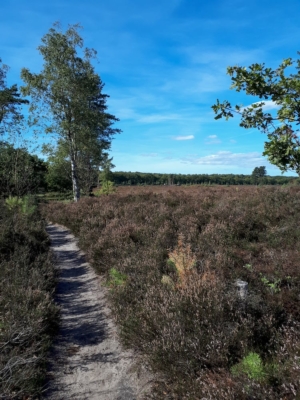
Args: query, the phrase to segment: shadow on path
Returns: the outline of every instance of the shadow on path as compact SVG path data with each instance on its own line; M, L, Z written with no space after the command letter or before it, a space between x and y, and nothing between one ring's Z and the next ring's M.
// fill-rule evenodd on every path
M48 377L44 397L46 399L57 400L61 399L130 400L138 399L138 394L147 383L144 379L140 384L133 369L133 354L122 350L116 335L116 329L112 321L108 316L109 312L106 305L104 290L99 284L99 278L85 260L84 255L79 251L76 240L65 227L53 225L48 225L47 230L51 240L51 245L59 273L59 280L56 292L56 300L61 309L61 320L59 332L50 352Z

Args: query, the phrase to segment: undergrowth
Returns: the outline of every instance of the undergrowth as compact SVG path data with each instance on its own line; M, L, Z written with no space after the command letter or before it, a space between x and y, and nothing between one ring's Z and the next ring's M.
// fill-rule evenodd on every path
M0 201L0 399L24 399L39 398L44 382L47 352L57 324L58 311L52 300L52 295L55 283L55 275L49 251L49 242L39 215L34 209L34 205L29 205L27 198L23 203L12 198L5 203Z
M66 225L79 237L79 244L99 273L106 274L114 313L119 324L123 343L137 349L146 355L154 370L159 371L165 379L157 382L149 399L246 399L300 399L300 270L299 266L300 210L300 190L296 188L239 187L238 191L234 188L215 187L182 189L177 188L160 194L152 192L115 193L98 199L86 198L75 204L51 203L43 206L43 214L48 220ZM248 283L247 297L241 299L235 284L237 278Z

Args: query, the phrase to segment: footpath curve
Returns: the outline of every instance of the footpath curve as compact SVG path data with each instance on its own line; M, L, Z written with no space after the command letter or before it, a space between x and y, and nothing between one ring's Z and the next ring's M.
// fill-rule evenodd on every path
M105 295L106 289L101 286L101 279L85 260L84 255L77 246L77 239L64 227L57 225L49 224L46 229L51 239L51 246L59 273L56 300L61 309L61 317L60 328L51 350L49 360L49 370L47 376L47 387L43 398L53 400L86 400L140 400L151 385L149 371L139 362L132 351L123 350L118 339L116 326L115 326L106 303Z

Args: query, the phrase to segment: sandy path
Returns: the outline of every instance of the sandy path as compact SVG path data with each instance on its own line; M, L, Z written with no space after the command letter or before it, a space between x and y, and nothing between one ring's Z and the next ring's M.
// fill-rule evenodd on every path
M149 373L136 360L132 352L123 350L120 345L114 324L109 315L109 310L106 305L105 288L101 287L99 278L84 258L84 254L79 251L75 238L65 227L49 224L47 229L60 273L57 291L57 301L61 308L61 325L59 333L50 355L50 363L48 388L44 398L54 400L82 399L97 400L137 400L142 398L142 394L149 388Z

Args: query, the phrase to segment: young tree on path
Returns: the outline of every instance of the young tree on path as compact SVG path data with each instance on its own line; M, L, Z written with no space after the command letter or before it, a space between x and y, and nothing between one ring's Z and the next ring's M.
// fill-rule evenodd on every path
M42 44L37 48L44 59L43 70L38 74L32 73L26 68L22 69L21 76L26 85L21 88L23 95L30 95L32 100L30 108L30 121L33 126L40 124L47 133L53 133L58 135L58 142L67 144L70 159L74 201L78 201L80 197L80 180L78 166L80 160L84 159L83 154L92 153L94 158L96 148L100 163L102 156L102 151L109 148L113 135L122 131L112 128L112 124L118 120L116 117L106 112L106 100L108 96L102 93L103 83L91 64L91 60L96 54L95 50L83 48L83 40L78 33L79 25L70 26L64 34L61 30L59 24L55 24L42 39ZM83 53L82 57L77 54L80 49Z
M290 58L284 60L277 69L266 68L264 64L252 64L248 68L236 66L227 68L227 72L231 77L232 83L231 88L238 92L243 91L248 95L256 96L263 101L253 103L249 106L243 107L240 105L232 106L227 100L222 103L218 100L212 107L216 115L215 120L224 117L228 120L236 113L241 115L241 119L240 126L246 128L256 128L267 134L268 140L265 144L265 150L263 154L267 156L270 163L275 164L283 173L290 169L296 171L300 176L300 141L299 139L300 131L298 127L300 123L300 59L294 61ZM289 66L294 66L296 72L289 75L284 74ZM267 112L270 107L277 109L276 113Z

